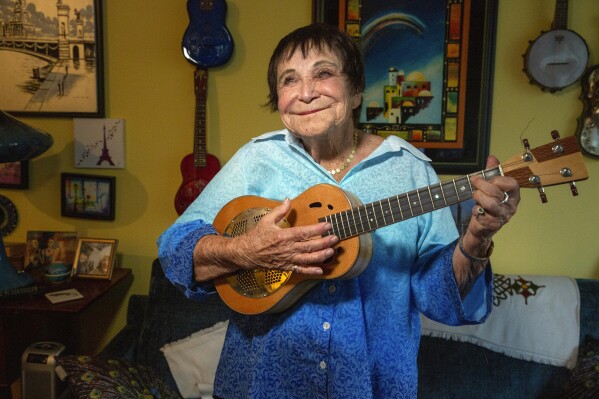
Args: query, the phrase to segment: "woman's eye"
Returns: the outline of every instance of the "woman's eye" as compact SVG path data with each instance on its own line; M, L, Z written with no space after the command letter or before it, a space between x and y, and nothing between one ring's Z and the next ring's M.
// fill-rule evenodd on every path
M292 76L288 76L283 79L283 85L287 85L291 84L295 82L295 78Z
M334 74L332 71L328 70L321 70L317 72L316 77L319 79L324 79L333 76Z

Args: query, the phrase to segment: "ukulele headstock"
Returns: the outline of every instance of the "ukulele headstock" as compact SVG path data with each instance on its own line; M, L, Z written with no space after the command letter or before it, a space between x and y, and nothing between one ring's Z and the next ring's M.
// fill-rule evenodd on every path
M552 131L553 142L531 149L527 139L523 139L524 150L523 154L512 157L501 167L505 175L513 177L517 180L520 187L537 189L543 203L548 201L543 187L568 183L573 196L579 195L574 182L587 179L588 174L576 137L560 138L557 131Z

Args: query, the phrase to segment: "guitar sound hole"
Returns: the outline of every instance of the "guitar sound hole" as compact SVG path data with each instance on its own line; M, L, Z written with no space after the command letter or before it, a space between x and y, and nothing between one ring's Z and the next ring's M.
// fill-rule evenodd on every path
M314 202L310 204L309 203L309 208L320 208L322 207L322 203L320 202Z

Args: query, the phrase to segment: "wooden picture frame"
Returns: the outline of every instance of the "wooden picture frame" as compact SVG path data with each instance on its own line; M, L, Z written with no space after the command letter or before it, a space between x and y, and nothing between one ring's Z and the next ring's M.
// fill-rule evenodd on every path
M0 188L21 189L29 189L29 174L28 161L21 161L19 162L0 163Z
M112 239L80 238L78 241L77 249L72 271L72 275L80 278L101 279L111 279L113 270L115 266L115 262L118 240Z
M0 52L0 87L0 108L14 115L28 116L87 117L103 117L105 113L102 17L102 0L0 0L0 16L4 16L0 23Z
M399 0L313 0L313 20L335 24L355 38L363 50L366 82L359 125L363 131L384 136L393 134L402 137L425 153L438 173L459 174L474 172L484 168L489 151L494 54L498 0L424 0L417 2L407 2Z
M62 263L69 267L73 264L77 244L78 236L77 232L34 231L28 231L26 237L26 242L24 260L24 266L25 270L31 269L44 268L54 263Z
M61 173L61 216L89 219L110 220L115 220L115 198L116 178L111 176L101 176L82 174Z

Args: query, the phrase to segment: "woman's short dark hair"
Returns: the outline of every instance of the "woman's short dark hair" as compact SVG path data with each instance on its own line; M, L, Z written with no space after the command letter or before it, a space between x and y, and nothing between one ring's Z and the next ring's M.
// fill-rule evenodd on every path
M306 57L310 50L315 49L319 51L329 52L338 57L342 64L342 71L348 78L354 93L361 93L364 88L364 69L361 52L355 41L347 34L332 24L316 23L295 30L280 40L271 57L267 76L269 88L269 93L267 106L274 112L278 110L277 78L277 68L282 62L291 58L298 48Z

